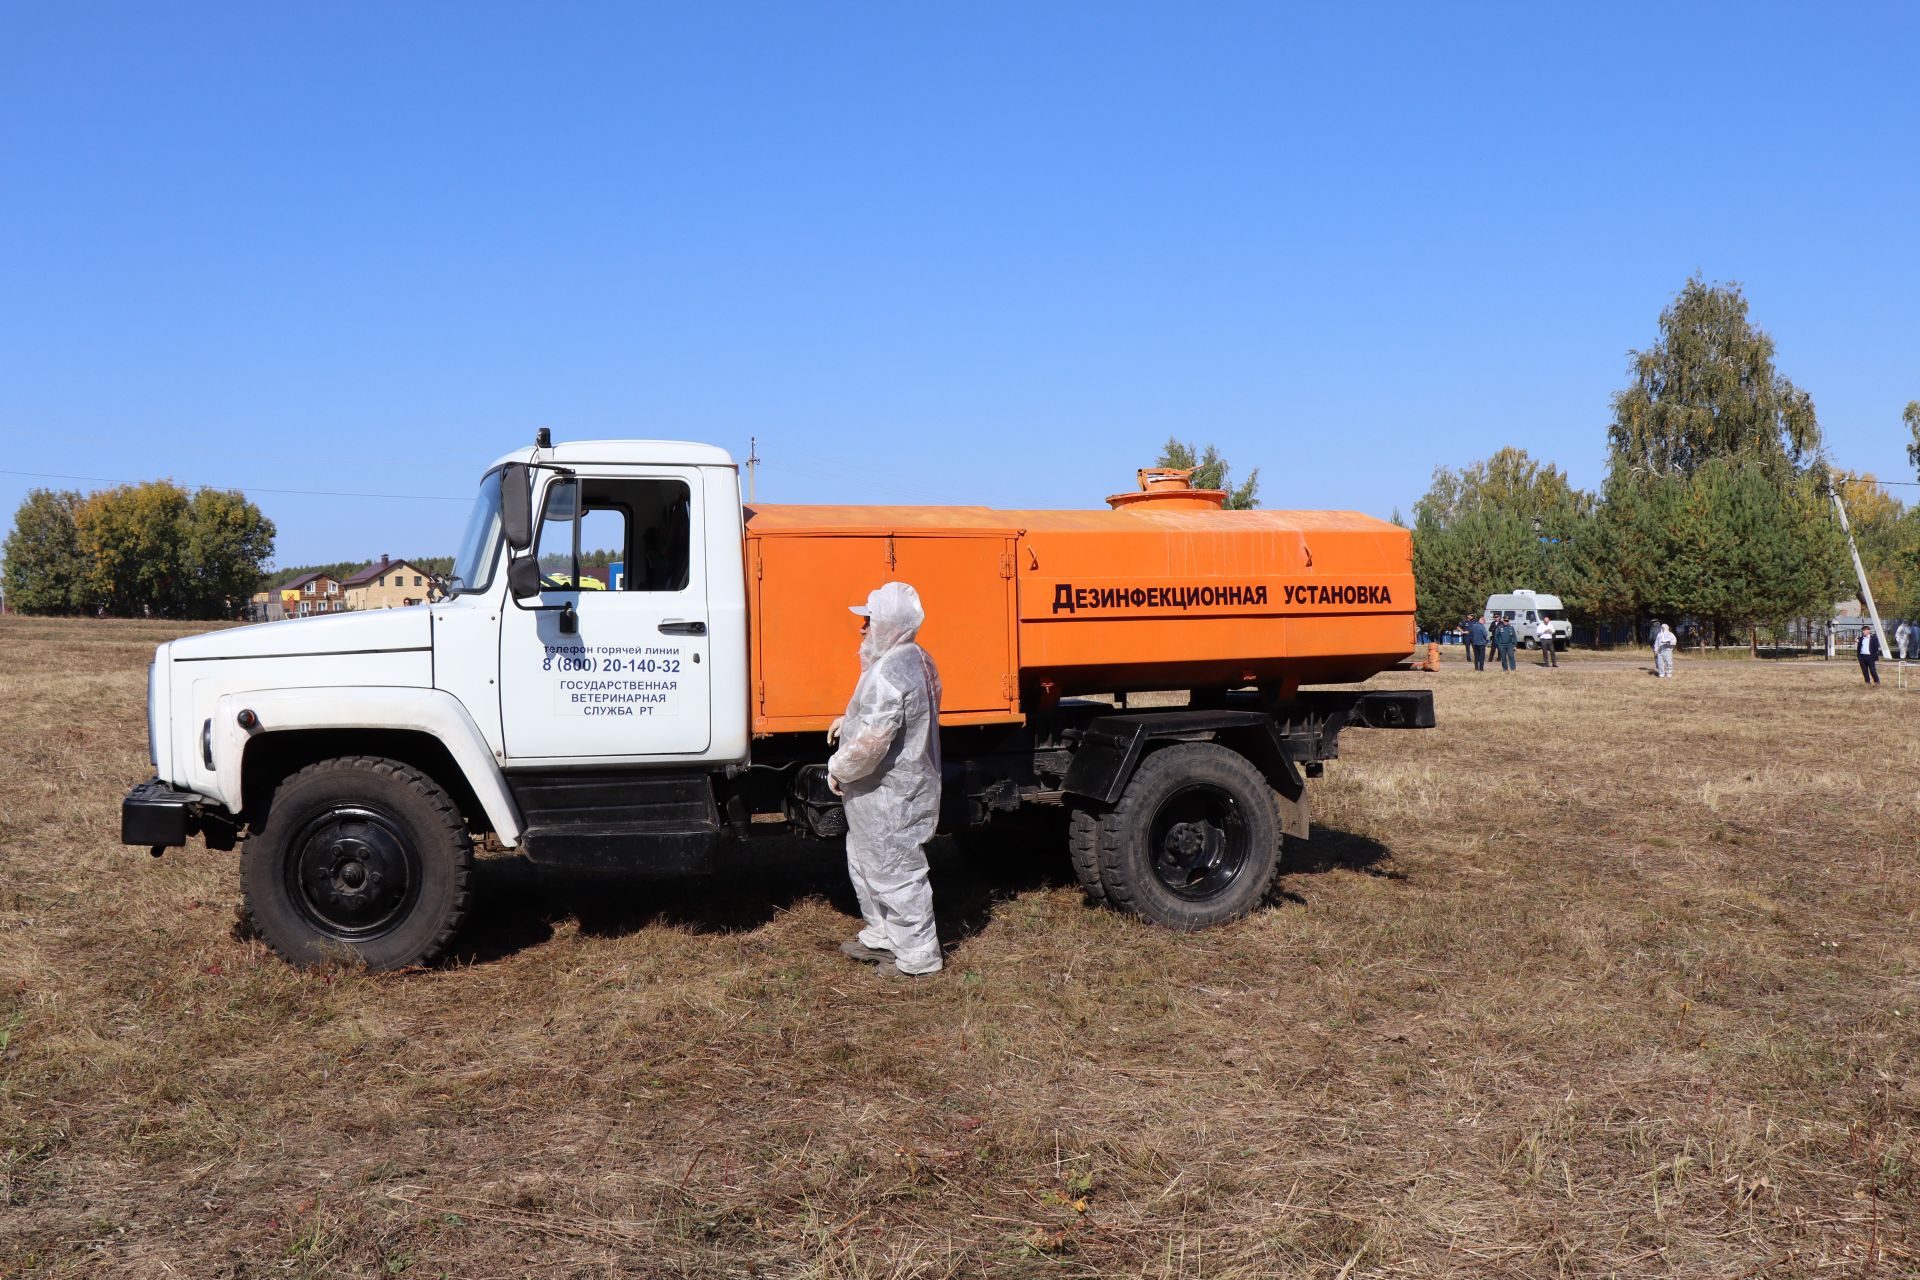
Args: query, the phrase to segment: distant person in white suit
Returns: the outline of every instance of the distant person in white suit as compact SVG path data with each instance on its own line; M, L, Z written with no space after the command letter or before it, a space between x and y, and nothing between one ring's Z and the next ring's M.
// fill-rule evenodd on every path
M1656 675L1662 678L1671 678L1673 674L1673 662L1674 652L1677 646L1677 638L1670 626L1663 622L1655 636L1653 644L1656 666Z

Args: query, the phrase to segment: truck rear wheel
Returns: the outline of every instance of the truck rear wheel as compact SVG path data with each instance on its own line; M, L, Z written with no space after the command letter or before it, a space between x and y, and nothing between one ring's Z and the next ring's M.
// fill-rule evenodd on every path
M1210 743L1180 743L1153 753L1139 766L1118 803L1094 822L1100 882L1107 900L1152 923L1188 931L1225 924L1245 916L1264 901L1274 880L1279 859L1280 826L1270 783L1248 759L1230 749Z
M376 757L345 757L316 763L291 775L277 789L262 829L246 844L240 873L246 912L262 938L281 956L297 965L354 960L373 970L389 970L436 959L461 926L468 906L472 859L471 840L456 804L434 780L413 767Z
M1100 813L1086 807L1077 805L1071 809L1068 833L1070 859L1077 880L1088 902L1095 905L1105 905L1109 899L1101 875Z

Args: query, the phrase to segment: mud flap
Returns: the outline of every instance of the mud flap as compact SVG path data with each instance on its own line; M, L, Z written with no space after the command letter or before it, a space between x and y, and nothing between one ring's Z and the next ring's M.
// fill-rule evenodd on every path
M1309 807L1304 785L1296 778L1297 792L1291 795L1277 787L1274 792L1283 834L1304 841L1309 838Z

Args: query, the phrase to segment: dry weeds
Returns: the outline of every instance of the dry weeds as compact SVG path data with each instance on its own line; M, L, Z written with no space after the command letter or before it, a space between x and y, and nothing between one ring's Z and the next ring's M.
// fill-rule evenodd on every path
M144 772L143 669L159 626L0 621L0 1276L949 1276L1892 1275L1920 1271L1920 945L1915 823L1920 693L1862 691L1851 663L1684 663L1670 684L1629 663L1573 655L1561 670L1394 676L1382 682L1436 687L1442 727L1429 733L1354 733L1316 792L1319 833L1293 856L1289 900L1236 928L1183 938L1086 908L1057 878L985 882L941 846L935 886L956 951L941 978L905 986L847 966L832 948L853 926L835 852L783 842L713 887L535 875L510 858L486 862L479 915L457 964L393 977L289 969L234 931L234 857L194 849L156 861L117 844L117 799Z

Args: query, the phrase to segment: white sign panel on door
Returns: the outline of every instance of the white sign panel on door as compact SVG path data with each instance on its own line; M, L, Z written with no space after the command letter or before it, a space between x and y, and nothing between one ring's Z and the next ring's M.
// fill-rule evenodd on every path
M685 649L671 644L599 645L545 645L541 669L546 674L552 690L552 706L555 714L591 717L663 718L686 714L682 675L691 659Z

